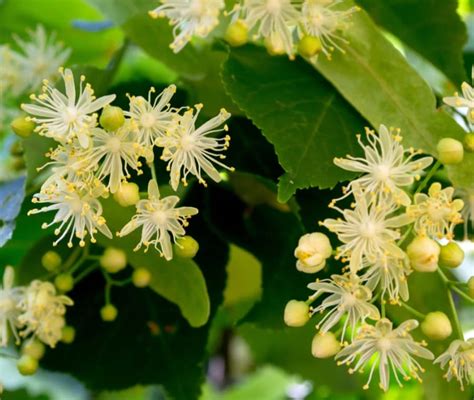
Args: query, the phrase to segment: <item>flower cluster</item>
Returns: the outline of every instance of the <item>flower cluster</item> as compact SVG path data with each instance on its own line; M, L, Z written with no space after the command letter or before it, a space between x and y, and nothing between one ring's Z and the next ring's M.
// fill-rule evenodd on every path
M51 223L43 226L58 225L54 231L58 237L54 244L67 237L69 247L73 247L73 238L79 239L79 245L84 247L86 236L94 243L98 231L111 239L112 235L104 218L102 202L110 193L115 195L119 203L125 205L136 204L137 213L117 235L124 236L141 226L142 234L137 250L143 245L147 248L151 243L168 261L173 257L171 244L184 235L187 218L198 213L197 209L190 207L176 207L180 199L175 195L160 198L154 167L154 151L160 148L162 152L161 159L167 162L171 187L176 191L181 183L187 185L188 174L195 176L198 182L206 185L205 174L217 182L222 178L215 166L233 170L220 161L226 157L221 153L228 148L230 139L226 133L223 138L215 135L228 129L224 122L231 116L223 108L217 116L197 127L197 121L202 105L198 104L195 108L175 109L170 106L170 101L177 88L172 84L153 99L155 88L151 89L147 99L141 96L129 96L130 109L125 111L109 104L115 99L115 95L96 97L93 89L82 75L77 83L71 70L60 68L59 72L64 82L64 93L44 80L41 95L31 95L32 104L23 104L21 108L29 114L28 119L36 124L35 131L39 134L54 139L58 146L48 152L49 161L43 168L48 167L47 177L38 193L34 195L33 202L44 206L30 210L30 214L52 211L56 213ZM153 178L148 184L148 200L138 200L138 187L130 182L133 177L142 174L143 160L150 166ZM137 193L131 196L126 194L131 191Z
M435 356L425 348L426 343L415 341L409 332L418 327L418 320L408 320L394 328L385 311L386 303L403 306L418 317L423 316L406 303L410 297L407 281L412 271L431 272L438 270L440 264L458 266L463 257L458 254L456 244L452 242L450 248L442 249L436 240L453 240L455 226L462 222L463 200L453 199L454 191L452 187L443 188L436 182L431 184L427 194L421 193L432 174L428 174L416 189L412 188L433 162L433 158L411 148L407 149L403 146L399 130L387 128L382 124L377 132L366 129L367 144L357 136L364 155L357 157L348 155L344 158L335 158L334 163L339 167L360 175L343 188L343 195L330 202L329 207L338 212L341 217L324 219L320 224L336 235L341 244L333 251L328 238L321 232L306 234L301 238L295 251L297 270L314 274L330 264L331 256L345 264L341 274L334 274L328 279L317 279L307 287L315 292L304 302L289 303L285 312L285 322L291 326L301 326L313 315L317 320L316 327L318 331L312 345L312 352L315 357L326 357L334 355L339 364L354 365L349 372L368 370L368 380L364 388L368 388L377 368L381 390L388 390L391 374L400 386L402 380L414 379L420 381L423 369L416 357L433 360ZM455 341L444 355L435 360L443 367L448 364L447 379L467 380L472 369L472 345ZM449 319L441 311L427 314L420 329L432 340L443 340L450 336L452 331ZM354 200L348 209L340 207L350 196ZM326 349L318 348L327 342L333 343ZM340 334L340 345L336 345L334 337ZM318 298L323 298L316 305L312 305Z
M9 338L9 331L11 331L18 345L20 338L34 337L53 348L62 337L65 320L66 306L73 305L72 299L64 295L57 295L55 286L49 282L35 280L25 287L14 287L14 271L12 267L6 266L3 277L3 286L0 286L0 347L8 346Z
M348 43L341 33L345 28L349 18L359 8L353 7L344 10L341 6L342 0L307 0L300 2L289 0L243 0L236 4L230 12L231 19L227 31L226 38L232 45L239 45L244 44L249 36L256 41L262 40L271 54L286 54L292 59L299 46L301 54L312 56L322 51L329 59L332 52L336 49L343 51L343 45ZM194 37L206 38L220 23L219 17L228 13L223 11L225 4L223 0L162 0L162 5L149 12L153 18L163 17L168 19L173 27L174 40L170 46L175 52L179 52ZM314 49L308 52L309 48Z

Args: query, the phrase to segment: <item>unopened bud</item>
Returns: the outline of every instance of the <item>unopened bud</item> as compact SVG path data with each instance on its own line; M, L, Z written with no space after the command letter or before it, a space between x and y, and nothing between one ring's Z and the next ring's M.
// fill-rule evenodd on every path
M147 287L150 284L152 276L149 270L145 268L136 268L132 275L132 281L135 286L141 288Z
M61 257L57 252L53 251L46 251L48 252L44 253L41 259L41 263L44 268L49 271L52 272L58 269L61 265L62 261Z
M21 375L27 376L35 374L37 372L39 365L38 360L28 355L22 355L18 361L17 362L17 368Z
M134 183L128 182L123 182L120 186L118 190L114 194L114 199L118 202L120 206L125 207L131 206L136 204L140 200L139 189L138 185Z
M123 125L125 121L123 110L119 107L107 105L103 110L99 122L103 128L109 131L115 131Z
M466 134L464 140L464 146L467 152L474 152L474 132L470 132Z
M59 291L64 292L62 293L68 292L72 290L74 286L74 279L72 275L67 273L63 273L58 275L57 275L54 281L55 285Z
M414 238L407 248L407 254L409 258L411 266L417 271L422 272L432 272L437 270L440 251L439 245L433 240L425 236L419 236Z
M332 249L331 244L327 236L322 233L317 232L303 235L299 240L298 245L294 252L295 257L298 259L296 266L299 271L307 273L316 273L325 267L326 263L326 259L330 257L332 253Z
M126 254L123 250L111 247L107 247L104 252L100 259L100 264L107 272L112 273L116 273L122 270L126 267L127 263L127 259Z
M21 352L23 355L27 355L37 360L39 360L43 358L46 349L44 344L41 342L35 339L31 339L23 343L22 347Z
M468 279L467 283L468 289L468 293L470 297L474 299L474 276L472 276Z
M310 36L304 36L298 44L298 52L302 57L310 58L314 56L320 52L322 48L320 39L318 37Z
M174 250L177 256L185 258L193 258L197 253L199 249L199 243L195 239L190 236L186 235L178 239L174 247Z
M437 146L438 156L438 160L442 163L446 165L457 164L462 162L464 155L464 151L463 146L461 142L455 139L451 138L444 138L439 141Z
M429 338L433 340L443 340L447 338L451 335L452 331L452 327L450 321L444 312L437 311L435 312L431 312L427 314L424 320L421 324L421 329L424 334Z
M108 304L101 308L100 312L102 320L107 322L111 322L115 320L117 318L118 312L117 308L113 305L112 304Z
M304 301L290 300L287 304L284 311L284 320L285 324L291 327L299 327L303 326L307 323L310 318L309 307Z
M247 43L248 39L248 28L246 24L242 20L238 20L228 26L224 38L231 46L236 47L241 46Z
M35 128L35 123L28 117L21 116L23 117L18 117L13 120L10 125L13 131L19 136L23 138L29 137L33 132Z
M267 50L270 55L275 56L282 55L286 53L283 41L282 40L278 35L273 35L265 38L264 43L265 46Z
M312 355L316 358L322 358L322 359L331 357L338 353L341 348L341 344L334 334L333 332L320 333L316 334L313 339L311 349Z
M61 341L66 344L71 344L75 340L75 336L76 332L74 327L67 325L63 327L62 332Z
M455 242L451 242L441 247L439 258L439 265L446 268L455 268L461 265L464 259L464 252L460 246Z

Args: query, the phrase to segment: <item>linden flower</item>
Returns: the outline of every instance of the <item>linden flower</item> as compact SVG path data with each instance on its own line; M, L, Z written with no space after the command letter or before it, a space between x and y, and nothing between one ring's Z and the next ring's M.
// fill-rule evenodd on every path
M219 15L221 10L225 4L223 0L162 0L163 5L149 12L150 16L154 18L162 17L166 17L170 20L170 24L174 26L173 32L174 40L170 46L175 53L179 52L194 36L205 37L219 24Z
M22 53L15 53L15 57L21 72L22 81L24 86L22 91L31 90L36 90L41 84L43 78L50 78L56 73L59 67L65 63L71 53L70 49L64 48L63 44L56 42L56 38L54 34L48 35L43 26L39 25L35 31L29 31L30 40L26 41L16 37L14 37Z
M135 140L134 132L130 128L130 124L126 124L114 132L108 132L102 129L96 128L92 131L93 144L86 161L90 162L92 166L99 165L97 173L97 178L102 181L105 177L109 177L107 186L111 193L115 193L120 187L122 182L131 177L128 168L130 168L141 174L140 168L141 164L138 160L140 153L140 146Z
M138 142L147 148L151 148L155 144L155 140L160 137L164 136L168 129L172 128L172 122L173 112L170 111L170 101L176 90L176 85L171 85L165 89L152 101L152 95L156 90L152 87L148 94L148 100L140 96L133 96L129 97L130 103L130 111L125 111L124 115L128 116L136 127L138 131Z
M402 138L397 134L393 136L384 125L380 125L378 137L371 129L366 129L366 134L369 145L364 145L359 134L357 137L360 145L364 151L364 157L354 157L349 155L345 158L335 158L334 163L341 168L346 170L365 174L351 182L345 190L347 196L351 191L352 185L357 184L368 193L372 193L374 197L382 202L393 201L406 206L411 202L409 197L402 188L410 185L419 178L424 169L428 167L433 161L432 157L413 158L420 153L412 149L406 150L400 143Z
M19 67L13 52L7 45L1 45L0 48L0 93L6 93L11 92L15 96L20 95L24 87L24 82L21 78L20 68ZM4 103L2 100L2 105Z
M349 257L351 271L356 272L367 263L372 263L386 255L390 255L396 258L404 258L404 253L394 242L401 237L399 231L395 229L405 225L411 221L405 214L392 217L388 217L397 207L393 204L376 204L368 200L368 195L363 193L358 185L353 185L353 191L355 199L355 208L342 210L333 206L337 210L343 214L344 219L327 219L320 223L336 234L344 244L337 249L339 257Z
M90 84L83 85L85 77L81 76L80 81L79 92L77 96L73 73L70 69L63 70L62 67L59 71L64 81L65 87L65 95L55 88L51 86L47 80L44 80L44 85L42 89L42 93L38 96L32 95L30 98L40 105L28 104L22 104L22 109L33 116L31 119L38 125L36 129L41 135L54 138L56 140L63 143L71 142L75 136L82 147L86 148L89 144L89 136L91 128L96 125L97 115L92 113L94 113L115 99L116 95L110 95L96 98Z
M332 252L332 248L329 240L326 235L318 232L306 234L299 238L298 245L294 252L294 254L297 259L296 267L300 271L307 273L314 273L319 271L325 267L327 258L331 256Z
M227 125L220 129L216 129L231 116L226 110L222 109L218 115L206 122L198 128L195 126L197 118L202 107L202 104L195 105L196 111L195 115L192 109L188 110L179 118L179 122L176 126L174 130L170 131L163 137L159 137L156 141L157 145L164 148L161 159L168 162L167 169L170 173L170 181L171 185L174 190L178 188L181 176L183 184L187 184L186 178L189 173L196 176L201 184L207 184L202 176L202 170L217 183L222 179L219 173L213 165L216 164L233 172L233 168L227 166L218 160L226 157L218 153L227 150L231 136L227 135L223 138L219 138L211 137L210 135L228 129Z
M141 200L136 204L137 214L133 216L130 222L125 225L117 235L120 237L127 235L139 227L142 227L141 239L133 251L137 251L143 244L147 251L149 246L153 245L166 260L171 260L173 257L171 238L176 244L176 240L185 235L184 227L187 226L187 219L193 215L198 214L198 209L191 207L175 207L179 200L178 196L171 196L160 198L160 194L158 186L155 180L150 180L148 186L148 200Z
M414 356L431 360L435 357L431 352L423 347L421 343L416 342L409 333L418 326L418 322L414 320L408 320L402 323L398 328L394 329L391 320L384 318L377 322L375 326L365 325L360 329L355 340L337 354L335 358L340 360L337 365L345 364L349 365L358 359L354 367L349 369L350 373L361 371L366 366L370 367L369 377L364 389L368 389L377 365L379 370L379 385L382 390L387 391L389 387L390 373L392 371L398 384L402 387L399 374L406 380L413 378L421 382L419 372L424 370Z
M292 0L244 0L243 4L236 8L241 13L244 24L251 30L254 29L255 33L254 38L257 39L261 38L265 39L271 49L276 53L286 53L292 56L294 44L293 32L294 28L297 24L299 13Z
M452 187L442 188L440 183L436 182L429 187L428 194L420 193L416 194L414 198L414 204L407 207L407 214L415 219L414 230L421 235L429 235L430 237L439 239L445 237L450 240L454 237L453 231L455 226L463 221L460 211L464 208L464 202L460 199L453 200L454 188Z
M372 297L372 293L367 287L360 285L360 281L357 276L352 274L348 276L338 275L332 275L331 279L319 280L308 285L308 288L315 290L315 297L325 293L330 294L320 305L312 309L313 314L329 310L322 320L317 324L317 328L321 327L321 332L326 333L335 325L340 321L343 316L347 313L347 317L344 323L341 338L342 340L349 325L353 330L359 322L363 322L367 318L375 320L380 318L378 308L368 302Z
M55 245L65 237L69 233L68 247L73 247L72 240L74 236L80 239L80 247L85 245L84 240L88 233L91 237L91 242L95 243L94 235L99 231L110 239L112 235L102 214L103 210L100 201L96 198L102 195L104 190L102 186L98 186L93 189L85 189L80 187L80 185L66 182L59 182L57 187L51 190L34 194L33 203L51 203L51 205L38 209L33 209L28 212L28 215L51 211L57 211L52 222L43 224L42 228L47 228L54 224L60 223L59 227L55 229L55 235L60 235L58 239L52 244Z
M447 373L443 376L449 381L454 377L461 384L461 390L464 390L464 382L469 385L471 376L474 370L474 340L472 338L466 341L458 340L453 341L445 352L440 355L433 363L439 363L442 369L448 366Z
M342 52L344 51L337 42L345 44L349 43L337 32L342 29L351 15L360 8L352 7L346 10L341 10L335 9L343 0L305 0L302 6L300 21L301 22L300 29L301 36L307 35L319 38L322 51L329 59L332 51L336 48Z
M7 266L4 271L3 278L3 286L0 284L0 347L6 347L9 340L9 331L11 330L18 344L19 338L17 331L18 324L17 319L20 313L18 305L24 294L24 288L20 287L13 287L14 275L14 270L11 266Z
M20 334L25 337L33 333L37 338L51 347L55 347L56 343L62 338L62 330L65 324L64 315L66 312L66 306L73 306L73 301L68 297L64 295L56 295L56 289L52 283L35 280L26 288L25 296L18 306L21 309L22 313L18 318L19 323L25 328Z
M389 300L393 303L398 303L400 298L405 301L407 301L409 297L409 293L407 281L407 276L412 272L407 257L397 258L389 256L382 256L367 268L366 272L362 275L361 279L366 282L366 286L373 291L379 286L382 291L382 297L386 294L388 294Z
M446 97L442 99L448 105L452 107L464 107L468 108L467 117L470 123L474 124L474 88L470 86L467 82L463 82L461 87L462 91L462 95L460 95L456 92L453 97ZM474 76L474 68L473 70L473 78Z

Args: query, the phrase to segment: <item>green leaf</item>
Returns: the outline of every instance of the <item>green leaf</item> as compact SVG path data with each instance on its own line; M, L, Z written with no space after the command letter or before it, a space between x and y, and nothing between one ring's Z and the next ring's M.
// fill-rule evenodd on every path
M228 61L224 64L223 77L225 86L232 98L274 146L280 162L286 172L280 179L279 190L279 200L283 202L288 200L297 189L317 186L326 188L334 186L338 181L347 179L353 175L334 166L332 160L335 154L344 154L356 151L356 134L365 124L362 119L338 93L323 78L300 59L291 61L284 57L271 57L263 49L252 46L241 48L231 50Z
M399 38L410 47L424 57L440 70L455 83L459 85L465 79L465 75L462 54L463 48L467 40L466 28L457 12L458 1L454 0L356 0L372 17L378 24Z
M345 54L336 50L331 61L322 57L315 63L316 67L373 126L377 127L381 124L400 128L405 144L436 155L436 144L442 137L452 137L462 141L465 133L459 125L444 112L436 109L436 99L428 85L408 64L399 51L392 46L370 19L362 10L354 15L353 22L345 34L350 43L346 48ZM463 163L449 168L449 176L455 186L467 188L474 188L472 173L474 169L474 153L466 154ZM333 155L344 156L344 152L334 152Z
M139 241L141 232L138 230L123 238L108 239L103 236L98 237L98 242L104 246L111 246L123 249L127 254L128 261L135 268L142 267L148 269L152 275L152 280L150 286L153 290L168 300L178 305L183 315L193 327L203 326L208 320L210 313L210 304L205 280L197 264L192 260L174 256L172 261L167 261L163 258L152 248L147 254L142 250L136 252L132 250ZM103 202L107 223L112 232L118 232L131 218L135 213L134 207L122 208L111 198Z

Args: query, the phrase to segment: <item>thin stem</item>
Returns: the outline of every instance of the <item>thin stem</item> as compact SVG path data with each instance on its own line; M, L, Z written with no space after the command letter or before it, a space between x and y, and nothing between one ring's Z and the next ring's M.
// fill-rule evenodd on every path
M458 294L467 301L473 304L474 304L474 299L472 298L467 294L462 291L462 290L455 286L451 285L450 286L451 290L455 291Z
M441 162L440 162L437 160L436 162L428 173L420 184L416 190L414 194L417 194L421 192L426 186L430 180L441 166L442 166Z
M462 340L464 340L463 332L462 329L457 312L452 294L451 290L450 289L449 280L441 270L439 267L437 270L446 288L448 300L449 305L454 323L455 328L457 332L458 337Z
M400 302L401 306L411 313L416 317L420 319L424 319L426 315L415 309L407 304L403 302Z
M148 165L150 169L152 177L152 179L156 181L157 182L158 182L157 177L156 171L155 167L154 162L150 162L149 164L148 162Z
M110 282L107 282L105 288L105 301L106 305L111 304L111 288L112 286Z
M386 316L386 303L383 297L383 295L380 300L381 310L381 314L382 318L385 318Z
M313 295L309 296L305 303L308 305L311 305L316 299L322 295L321 291L320 293L315 292Z
M95 263L93 264L84 270L78 275L74 279L74 283L76 284L78 283L92 272L97 268L98 264L99 263Z

